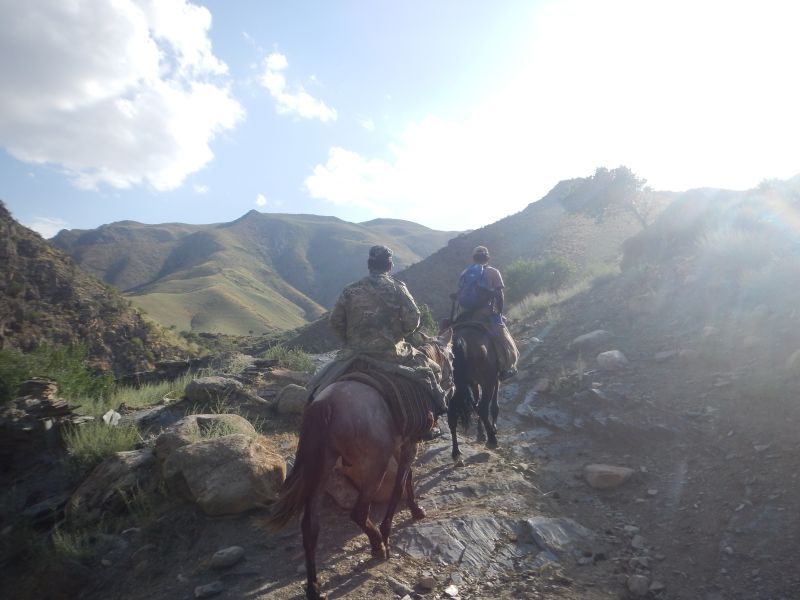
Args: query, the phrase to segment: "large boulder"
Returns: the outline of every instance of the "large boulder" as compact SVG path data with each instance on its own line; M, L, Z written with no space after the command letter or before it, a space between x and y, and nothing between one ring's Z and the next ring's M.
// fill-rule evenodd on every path
M276 398L277 412L282 415L298 415L303 414L308 403L308 391L305 387L294 384L288 384L280 390Z
M589 464L584 469L584 476L588 484L595 489L610 489L618 487L632 477L634 470L630 468L620 466L601 464Z
M207 407L212 406L218 408L230 405L235 405L251 403L258 404L266 404L265 400L250 392L237 380L218 376L204 377L192 380L185 388L184 394L189 404L198 407Z
M285 478L286 467L284 459L269 448L263 438L239 434L235 434L207 440L177 448L168 456L163 465L163 476L170 490L187 500L196 503L206 514L215 515L240 513L256 507L261 507L274 501Z
M238 433L253 437L258 434L251 423L241 416L233 414L200 414L186 416L158 436L155 445L155 453L157 458L163 462L176 449L202 440L203 438L216 437Z
M150 448L141 449L116 453L96 467L72 495L65 508L67 517L78 522L94 522L104 515L123 511L132 498L138 494L152 492L158 484L155 456Z
M573 339L569 345L569 349L577 352L596 349L610 341L612 336L610 332L599 329L586 334L581 335Z
M601 369L610 371L625 368L629 363L627 358L620 350L608 350L610 351L603 352L597 355L596 360Z

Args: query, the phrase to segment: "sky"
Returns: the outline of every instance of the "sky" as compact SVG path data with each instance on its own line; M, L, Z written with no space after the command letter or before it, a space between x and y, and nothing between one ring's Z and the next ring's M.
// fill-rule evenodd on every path
M597 167L627 166L656 189L679 191L696 187L751 188L768 178L788 178L800 173L800 80L798 73L800 4L791 1L637 0L403 0L314 1L198 0L0 0L0 197L18 220L49 238L62 228L86 229L116 221L208 223L232 221L249 211L332 215L353 223L378 218L408 219L442 231L472 229L494 222L541 198L560 180L591 175Z

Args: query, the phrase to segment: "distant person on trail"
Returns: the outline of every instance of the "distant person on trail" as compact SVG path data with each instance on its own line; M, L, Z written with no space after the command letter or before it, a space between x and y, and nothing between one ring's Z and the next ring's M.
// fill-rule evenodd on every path
M498 355L500 380L508 379L517 373L516 363L519 357L518 349L506 326L502 313L504 306L504 285L500 271L488 264L490 259L489 250L484 246L476 246L473 251L473 263L460 274L458 292L451 294L451 299L459 304L461 311L453 324L455 327L460 323L477 322L485 326L491 334Z
M369 275L360 280L345 287L330 314L330 327L344 343L344 347L338 354L335 360L315 375L307 386L312 396L346 372L357 360L384 372L397 374L418 382L429 388L435 417L447 411L446 395L441 386L441 371L438 365L404 339L418 329L420 321L420 312L405 284L388 275L392 268L392 251L384 246L377 245L370 249L368 261Z

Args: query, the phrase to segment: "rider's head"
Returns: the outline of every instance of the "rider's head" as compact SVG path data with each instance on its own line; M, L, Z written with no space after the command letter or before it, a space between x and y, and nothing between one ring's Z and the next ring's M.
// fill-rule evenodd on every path
M476 246L473 251L473 261L480 264L484 264L488 263L490 257L488 249L484 246Z
M392 250L382 245L376 245L370 249L368 261L368 268L370 272L379 273L388 273L392 268Z

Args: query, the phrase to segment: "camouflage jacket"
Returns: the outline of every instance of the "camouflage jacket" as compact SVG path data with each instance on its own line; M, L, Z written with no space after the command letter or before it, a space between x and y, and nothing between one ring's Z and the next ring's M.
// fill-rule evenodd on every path
M419 324L420 312L405 285L386 274L371 273L370 275L346 287L341 294L330 315L330 323L333 330L343 341L347 350L389 357L403 357L409 354L410 348L403 338L413 332Z

